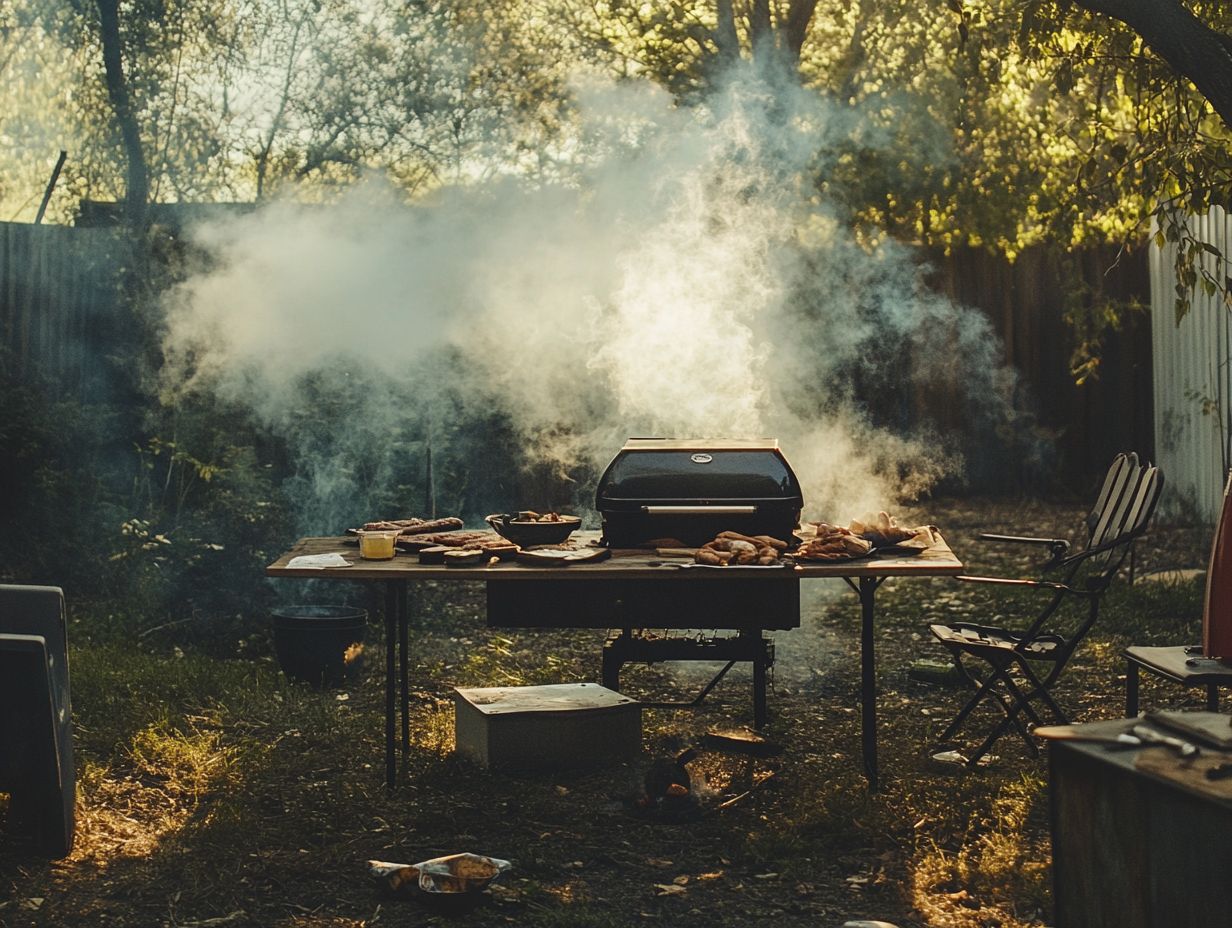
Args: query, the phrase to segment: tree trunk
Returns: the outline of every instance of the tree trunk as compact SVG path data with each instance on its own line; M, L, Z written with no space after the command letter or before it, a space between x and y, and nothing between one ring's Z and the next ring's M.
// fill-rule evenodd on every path
M1206 98L1228 126L1232 128L1232 37L1214 30L1195 16L1177 0L1074 0L1080 7L1121 21L1140 35L1153 50L1181 75L1190 80Z
M787 13L782 23L781 28L784 39L784 47L798 65L804 42L807 36L808 29L817 4L817 0L791 0Z
M749 27L750 43L755 51L761 43L772 41L772 25L769 0L753 0L749 16Z
M106 88L115 113L127 161L125 207L128 220L136 229L144 226L149 195L149 174L137 121L132 108L127 82L123 71L119 22L118 0L97 0L100 17L100 36L103 53Z
M715 39L720 66L725 68L738 60L740 55L739 40L735 25L735 19L732 0L718 0L717 7L717 21Z

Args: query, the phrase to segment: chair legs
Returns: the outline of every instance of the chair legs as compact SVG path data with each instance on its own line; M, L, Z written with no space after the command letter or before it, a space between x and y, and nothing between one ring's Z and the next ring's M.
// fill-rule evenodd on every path
M1126 718L1136 718L1139 714L1139 668L1136 663L1128 662L1126 677ZM1218 684L1210 683L1205 685L1206 696L1205 707L1206 711L1214 713L1219 712L1219 691Z
M1031 704L1034 699L1041 700L1051 714L1063 724L1068 723L1068 718L1046 688L1052 679L1042 680L1025 661L1015 655L997 660L987 660L988 674L982 678L972 673L963 662L960 653L954 652L954 660L960 674L976 691L942 733L940 741L949 741L958 733L976 707L985 700L990 700L1000 708L1004 717L984 739L974 753L967 758L968 765L974 765L987 754L995 742L1011 728L1015 729L1031 756L1038 756L1039 752L1028 727L1042 725L1042 719ZM1012 672L1015 668L1029 684L1026 690L1014 680ZM1025 716L1027 720L1025 724L1021 716Z

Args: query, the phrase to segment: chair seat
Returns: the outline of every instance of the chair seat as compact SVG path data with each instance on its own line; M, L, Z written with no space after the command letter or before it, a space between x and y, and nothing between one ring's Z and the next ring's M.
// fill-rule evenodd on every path
M930 626L931 633L944 644L976 653L982 651L1016 651L1034 660L1049 660L1064 642L1058 635L1041 635L1026 646L1022 646L1022 636L1003 628L962 624L951 625L934 624Z
M1122 655L1130 662L1185 685L1232 685L1232 665L1218 659L1204 657L1185 646L1157 647L1132 646L1125 649Z

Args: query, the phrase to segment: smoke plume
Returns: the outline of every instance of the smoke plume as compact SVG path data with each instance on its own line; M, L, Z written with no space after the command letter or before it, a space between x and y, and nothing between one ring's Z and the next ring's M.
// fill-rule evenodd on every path
M798 87L779 87L750 70L740 70L703 105L683 109L650 85L586 83L577 87L578 129L565 146L573 174L552 184L509 178L446 189L408 206L382 179L369 179L326 206L280 201L244 217L199 227L193 241L210 256L209 267L172 292L166 320L167 390L206 389L246 406L286 440L299 462L306 529L336 532L358 518L418 515L424 496L402 464L431 445L439 491L471 518L486 501L476 483L527 466L556 475L579 508L592 498L595 474L628 436L778 438L804 485L807 516L841 521L919 494L961 466L950 442L905 408L916 395L960 384L967 425L1004 420L1012 380L982 317L925 290L915 257L899 243L857 240L840 208L817 192L829 153L862 129L857 115ZM406 492L381 494L380 484L407 484ZM508 499L510 506L543 505L540 499ZM889 392L876 413L867 398ZM399 511L362 511L380 502Z

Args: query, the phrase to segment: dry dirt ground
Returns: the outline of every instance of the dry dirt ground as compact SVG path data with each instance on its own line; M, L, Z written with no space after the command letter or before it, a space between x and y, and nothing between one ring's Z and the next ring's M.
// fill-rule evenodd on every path
M1046 925L1049 915L1046 764L1006 738L991 766L969 770L931 761L940 729L959 705L960 691L909 677L914 660L943 657L926 630L941 617L994 617L1002 608L975 588L949 580L889 581L879 595L878 656L882 791L871 795L859 771L858 605L841 582L806 583L801 629L779 634L767 737L784 748L776 757L755 757L706 749L705 732L752 721L748 670L735 669L700 709L645 709L643 756L622 766L522 776L486 772L453 754L452 688L597 680L602 631L490 631L484 624L482 589L427 589L412 634L412 747L396 792L382 783L383 656L372 648L367 680L348 691L317 692L283 682L268 655L222 661L178 649L173 638L143 642L141 648L76 648L73 659L80 779L77 847L68 859L47 863L13 840L0 845L0 925L339 928L414 926L804 925L826 928L857 918L878 918L902 926L1008 927ZM1082 719L1120 716L1124 677L1116 653L1127 640L1188 640L1196 634L1201 581L1155 584L1119 581L1121 592L1058 690L1061 702ZM1031 556L990 550L972 539L978 529L1075 534L1082 513L1076 506L965 501L931 505L927 513L974 571L1023 575ZM368 859L411 863L463 850L509 859L514 866L469 912L449 913L386 893L365 872ZM679 815L637 807L647 767L690 746L700 749L689 766L699 805ZM1208 539L1187 528L1162 526L1137 550L1135 571L1200 566ZM699 667L661 666L628 670L625 690L643 698L675 698L700 685ZM1182 697L1148 690L1143 699Z

